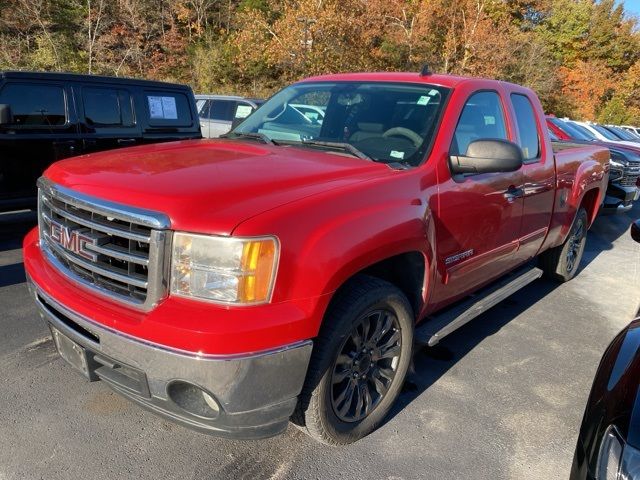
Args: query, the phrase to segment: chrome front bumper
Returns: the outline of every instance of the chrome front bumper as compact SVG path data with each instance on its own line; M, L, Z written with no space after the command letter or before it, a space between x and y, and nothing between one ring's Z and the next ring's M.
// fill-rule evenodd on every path
M217 356L192 354L147 343L104 327L71 311L46 294L28 278L28 284L42 317L49 325L85 349L92 366L91 377L104 381L117 392L155 413L189 427L209 434L242 439L264 438L278 434L285 430L304 382L312 348L310 340L286 346L276 350L241 356ZM202 392L209 394L209 402L202 402Z

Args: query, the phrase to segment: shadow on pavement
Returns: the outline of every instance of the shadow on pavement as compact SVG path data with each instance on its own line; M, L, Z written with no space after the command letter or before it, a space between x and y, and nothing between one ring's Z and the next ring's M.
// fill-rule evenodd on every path
M473 320L441 341L441 343L431 348L424 347L417 349L414 358L414 369L407 377L403 392L389 414L383 422L387 423L433 384L483 340L496 333L505 325L542 299L559 286L557 282L543 278L531 284Z
M581 270L591 263L602 251L612 250L613 246L613 242L626 233L627 233L632 222L640 218L640 202L636 202L633 208L627 212L618 214L601 214L597 217L588 233L587 243L581 264Z

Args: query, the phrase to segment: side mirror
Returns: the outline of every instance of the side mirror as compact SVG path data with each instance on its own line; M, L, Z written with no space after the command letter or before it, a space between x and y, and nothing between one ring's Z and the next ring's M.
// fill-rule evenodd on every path
M523 156L521 148L514 143L506 140L498 139L480 139L470 143L464 156L456 155L450 155L450 161L451 169L453 174L471 174L511 172L519 170L522 166L523 162Z
M635 241L640 243L640 219L638 220L637 220L631 224L631 236Z
M12 118L10 106L7 104L0 104L0 125L4 125L11 124L12 122Z

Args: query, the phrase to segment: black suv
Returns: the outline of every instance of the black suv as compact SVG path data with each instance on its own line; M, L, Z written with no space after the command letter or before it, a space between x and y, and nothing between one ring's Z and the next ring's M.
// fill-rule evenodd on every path
M142 80L59 73L0 72L0 212L35 206L37 179L52 162L68 157L103 150L147 143L202 138L194 96L189 86Z

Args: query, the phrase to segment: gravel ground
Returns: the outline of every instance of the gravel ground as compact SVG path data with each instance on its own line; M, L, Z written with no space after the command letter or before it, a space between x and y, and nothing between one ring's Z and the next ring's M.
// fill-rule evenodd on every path
M57 356L50 335L38 316L26 289L20 251L20 239L34 223L33 215L0 216L0 479L135 479L328 479L337 478L370 479L567 479L583 409L599 359L612 337L631 320L640 300L640 248L628 235L629 220L640 217L640 205L625 215L599 217L590 233L581 273L572 282L562 285L540 279L444 340L438 350L416 354L416 373L412 374L396 408L378 431L354 445L338 449L318 445L291 426L284 435L269 440L246 442L224 440L199 434L160 419L119 397L100 382L89 384Z

